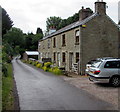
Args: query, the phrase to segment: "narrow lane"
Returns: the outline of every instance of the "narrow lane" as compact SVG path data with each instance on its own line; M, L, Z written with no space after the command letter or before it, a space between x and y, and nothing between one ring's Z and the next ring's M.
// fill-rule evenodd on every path
M59 77L51 74L50 73L35 69L23 63L19 60L14 60L12 61L14 70L14 75L17 87L20 102L20 106L21 110L102 110L109 109L111 105L105 102L99 100L90 95L84 91L73 86L69 84Z

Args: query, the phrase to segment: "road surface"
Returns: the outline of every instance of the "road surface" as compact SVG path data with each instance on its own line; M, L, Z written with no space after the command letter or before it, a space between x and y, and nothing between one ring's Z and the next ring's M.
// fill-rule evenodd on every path
M89 94L84 91L73 86L64 81L61 77L57 76L39 69L36 69L28 65L23 63L19 60L14 60L12 61L13 65L13 71L15 79L18 92L19 99L20 105L20 109L23 110L103 110L110 109L111 105L105 102L99 100L95 98Z

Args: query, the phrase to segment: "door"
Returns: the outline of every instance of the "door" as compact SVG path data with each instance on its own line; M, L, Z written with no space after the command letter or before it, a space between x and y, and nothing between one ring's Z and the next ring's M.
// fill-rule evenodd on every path
M57 53L57 61L59 67L60 65L60 53Z
M69 70L72 70L73 58L73 53L69 53Z

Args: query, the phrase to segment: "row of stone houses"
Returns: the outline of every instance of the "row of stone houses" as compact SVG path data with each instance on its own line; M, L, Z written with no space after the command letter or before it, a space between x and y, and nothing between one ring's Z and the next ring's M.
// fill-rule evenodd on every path
M99 57L118 57L119 40L118 35L119 29L117 25L106 13L106 3L102 1L99 1L95 2L95 11L93 14L89 8L84 9L84 7L79 11L79 15L80 15L79 21L78 21L67 26L53 33L46 36L41 40L39 42L38 46L39 56L39 60L41 60L41 62L43 58L50 58L53 63L57 66L61 67L65 67L66 72L67 71L77 71L78 74L85 74L85 66L88 61Z

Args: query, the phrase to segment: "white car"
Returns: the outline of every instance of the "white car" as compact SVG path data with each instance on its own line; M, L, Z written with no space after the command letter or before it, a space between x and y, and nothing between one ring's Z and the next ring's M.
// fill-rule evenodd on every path
M112 84L114 86L119 86L120 84L120 59L108 59L106 60L102 60L95 63L90 67L88 73L90 81L99 82L103 82L107 83L105 82Z
M89 70L91 66L95 63L103 60L111 59L115 59L117 58L109 57L103 57L101 58L97 58L94 60L89 61L86 65L85 73L88 75Z

